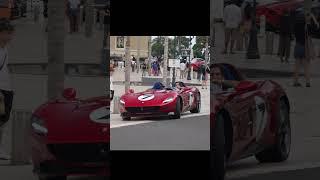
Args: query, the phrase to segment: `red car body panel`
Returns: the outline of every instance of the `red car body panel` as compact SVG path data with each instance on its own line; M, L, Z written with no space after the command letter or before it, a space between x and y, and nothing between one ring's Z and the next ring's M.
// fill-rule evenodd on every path
M265 5L257 6L256 14L257 18L256 20L259 25L260 21L260 16L265 15L266 19L266 23L267 23L273 27L279 29L280 25L280 19L283 14L285 9L295 10L303 5L303 0L289 0L287 1L269 4Z
M268 147L276 142L276 131L278 123L277 121L279 105L279 101L281 97L287 97L281 86L275 82L270 80L258 81L254 82L248 81L240 81L243 82L252 83L252 88L248 90L237 91L237 90L228 92L214 93L211 102L211 127L213 132L215 128L216 115L224 110L230 117L232 125L231 129L232 133L232 149L230 153L229 160L230 162L238 160L253 154L262 149ZM262 100L265 104L265 113L262 118L258 115L257 106ZM262 128L257 127L258 122L264 125ZM229 66L231 70L234 66L227 64L222 64ZM211 137L213 140L213 133L211 133Z
M205 60L200 58L195 58L191 60L191 66L192 66L194 71L198 71L198 70L201 66L201 65L205 64Z
M71 101L67 100L60 100L48 102L40 106L33 114L33 118L37 117L42 121L44 125L48 130L46 134L39 133L32 128L31 135L32 159L34 166L34 171L40 175L61 175L65 176L77 174L83 174L100 175L107 176L109 173L109 164L107 160L109 155L110 139L110 114L100 114L101 110L106 109L103 113L107 112L110 105L109 98L102 96L81 101L75 100Z
M125 104L120 104L120 113L123 115L133 117L153 116L160 115L167 115L171 112L176 112L176 101L179 96L182 100L182 112L186 112L195 108L197 104L196 104L200 97L200 93L198 89L194 87L190 87L186 86L179 90L157 90L149 89L145 91L137 93L127 93L121 96L120 100L125 102ZM139 96L140 97L145 95L149 95L154 97L149 100L143 101L139 100ZM164 103L162 102L168 98L173 98L172 102Z

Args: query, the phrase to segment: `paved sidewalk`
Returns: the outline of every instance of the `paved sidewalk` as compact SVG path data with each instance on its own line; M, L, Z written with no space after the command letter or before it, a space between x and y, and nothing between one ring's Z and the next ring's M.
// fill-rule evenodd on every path
M176 81L181 81L187 84L193 85L196 86L201 86L201 81L200 81L196 79L198 73L194 72L194 76L192 76L192 80L187 80L187 72L184 79L180 79L180 70L176 70ZM125 69L116 68L116 69L112 75L114 84L124 84L125 80ZM130 71L130 81L136 83L140 83L142 80L142 72L140 69L139 73ZM173 73L173 71L170 71L170 79L172 79ZM208 75L207 85L210 81L210 75ZM151 76L154 77L162 78L162 74L161 76ZM161 67L161 72L163 72L163 70ZM148 73L145 74L148 76Z
M235 51L235 54L221 54L224 48L224 32L221 24L216 24L215 44L214 55L215 62L219 62L230 63L243 70L258 70L262 71L266 73L273 73L286 76L291 76L293 71L294 65L295 60L293 55L294 51L295 42L292 40L291 47L291 54L289 60L289 64L283 63L280 62L280 58L276 54L278 50L278 36L279 35L275 34L274 42L273 53L274 54L270 55L265 54L265 39L259 37L258 40L260 56L260 59L246 59L246 51ZM320 59L318 58L311 62L311 72L312 76L320 76L320 72L317 70L320 65ZM316 51L319 47L320 43L320 39L314 39L314 44L316 47ZM301 68L301 72L303 72L303 68Z
M12 21L16 29L15 35L10 45L9 50L10 58L9 63L30 63L47 62L47 34L45 31L45 23L41 17L39 22L33 22L32 17L29 13L27 18L22 18ZM66 29L65 44L65 62L72 63L101 63L101 55L103 36L103 31L93 27L93 36L90 38L86 38L84 35L84 26L80 28L80 33L70 34L68 33L69 23L66 18L65 25Z

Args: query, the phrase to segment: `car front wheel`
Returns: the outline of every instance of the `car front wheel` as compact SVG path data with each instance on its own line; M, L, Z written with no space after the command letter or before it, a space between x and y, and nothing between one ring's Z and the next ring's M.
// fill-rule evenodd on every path
M260 162L281 162L287 160L288 157L290 152L291 140L291 129L289 112L289 108L284 98L281 98L279 103L278 124L279 122L276 139L276 143L271 147L255 155L256 159Z
M180 119L181 115L181 99L178 97L176 101L176 111L175 109L174 115L170 116L170 118L175 119Z
M216 124L215 129L211 131L214 137L212 138L211 143L211 159L212 173L211 175L213 180L223 180L225 176L226 162L225 143L224 121L223 114L219 113L216 118Z

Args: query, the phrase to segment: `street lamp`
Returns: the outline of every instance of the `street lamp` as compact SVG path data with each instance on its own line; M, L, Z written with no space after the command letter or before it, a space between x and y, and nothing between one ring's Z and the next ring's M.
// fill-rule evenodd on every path
M252 26L250 34L249 46L247 50L247 59L260 59L259 51L258 46L257 32L256 19L256 0L253 0L253 3L254 9L252 13Z
M109 5L108 7L107 5L106 10L104 17L104 34L103 38L102 55L102 61L101 63L102 67L102 71L106 73L108 76L108 63L107 63L110 59L110 32L110 16Z
M192 46L191 48L192 42L193 37L191 36L190 35L190 39L189 43L190 47L189 54L189 61L188 59L189 64L188 62L189 65L187 77L187 80L191 80L191 50Z
M173 67L173 72L172 83L172 87L175 87L176 75L176 69L177 68ZM174 56L174 60L176 57L176 44L177 36L175 36L174 39L174 54L173 52Z

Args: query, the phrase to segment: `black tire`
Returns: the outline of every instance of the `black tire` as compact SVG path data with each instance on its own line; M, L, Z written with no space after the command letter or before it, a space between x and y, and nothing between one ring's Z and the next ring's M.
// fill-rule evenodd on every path
M131 119L131 117L127 116L123 116L122 114L122 120L125 121L130 121Z
M256 159L260 162L262 163L273 162L281 162L287 160L288 157L290 153L291 139L291 129L289 112L289 108L284 98L281 98L279 103L278 124L279 122L277 133L277 139L275 144L271 147L255 155Z
M196 107L193 109L189 111L192 113L200 113L201 107L201 96L199 92L198 94L198 98Z
M181 115L181 100L178 96L176 103L176 112L175 110L174 115L170 116L170 118L175 119L180 119Z
M213 180L223 180L225 176L226 163L225 148L225 140L224 125L224 121L223 114L219 113L216 118L215 124L215 128L211 133L213 134L213 138L211 138L211 157L212 171L211 169L212 174L211 175Z
M47 176L49 177L43 176L39 176L39 180L67 180L67 176Z

